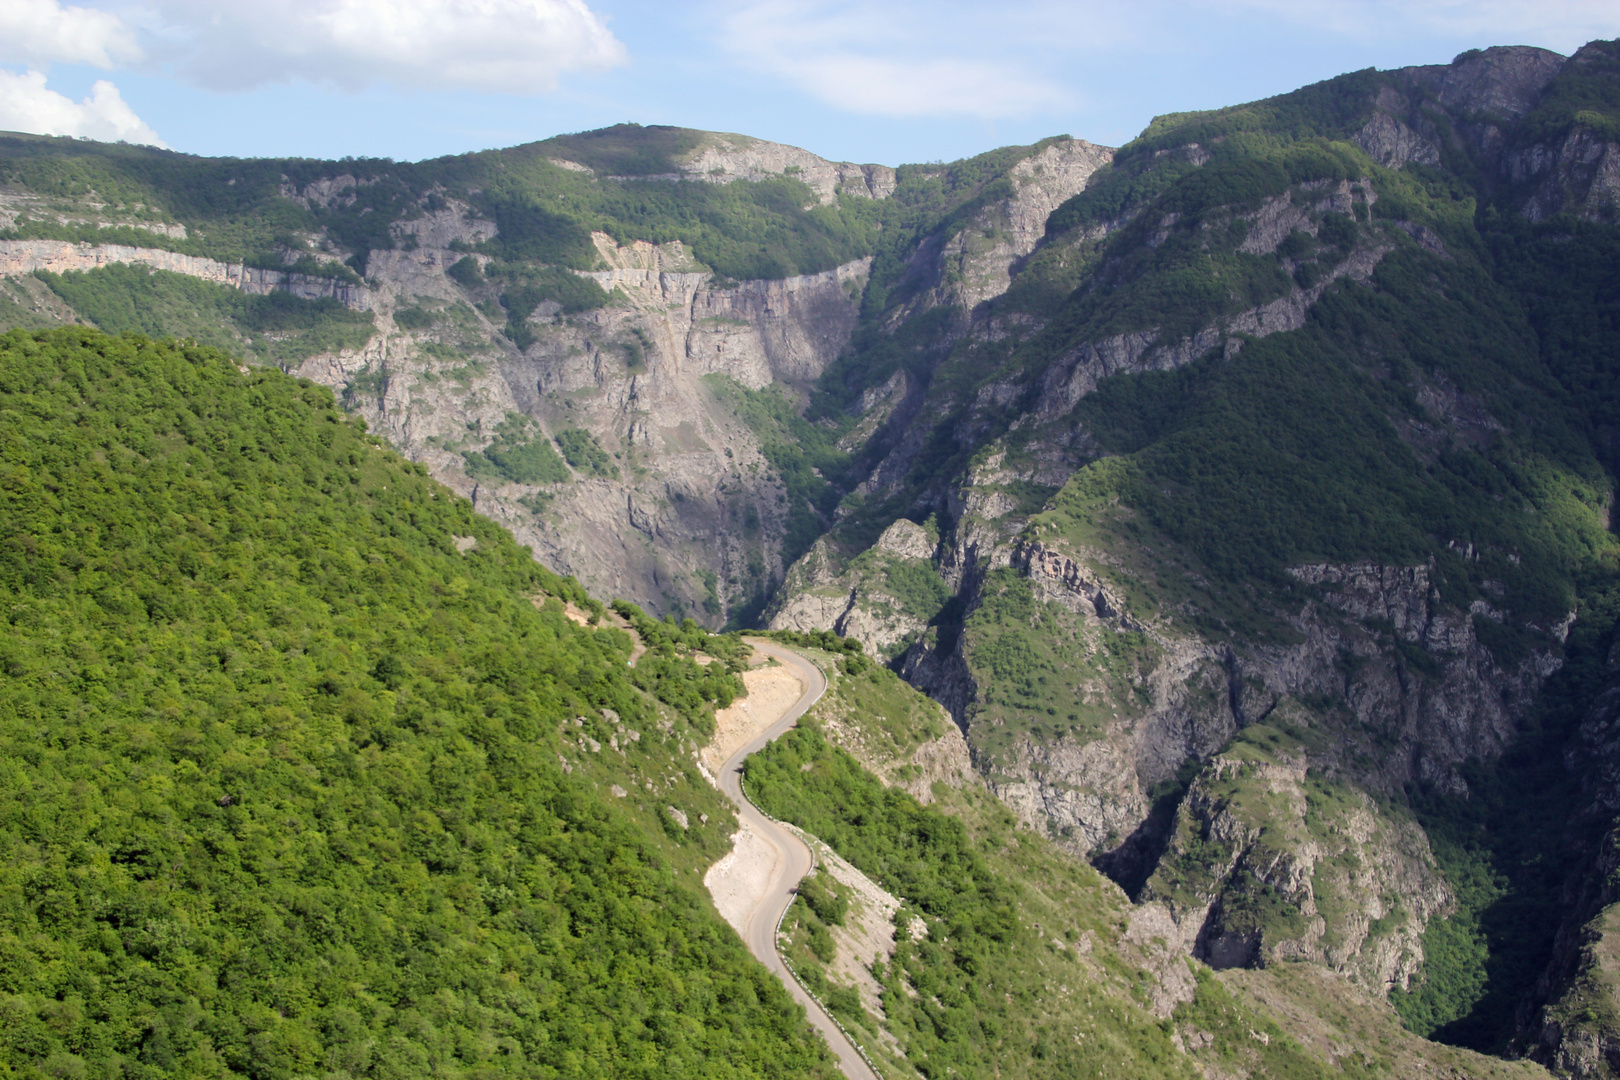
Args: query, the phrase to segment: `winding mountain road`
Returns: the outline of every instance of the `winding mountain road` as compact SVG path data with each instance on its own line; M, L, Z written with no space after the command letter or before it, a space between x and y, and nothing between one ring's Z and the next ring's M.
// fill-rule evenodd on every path
M749 639L755 649L783 664L804 683L804 693L781 717L733 753L724 763L719 775L720 789L733 801L742 820L778 852L764 895L758 897L744 919L743 938L751 953L777 975L795 999L806 1008L808 1017L837 1057L841 1071L851 1080L881 1080L846 1036L790 972L776 950L776 933L781 917L793 900L795 887L814 865L809 848L797 837L758 810L743 795L741 783L742 766L746 758L794 726L797 721L826 691L826 680L814 664L797 654L760 639Z

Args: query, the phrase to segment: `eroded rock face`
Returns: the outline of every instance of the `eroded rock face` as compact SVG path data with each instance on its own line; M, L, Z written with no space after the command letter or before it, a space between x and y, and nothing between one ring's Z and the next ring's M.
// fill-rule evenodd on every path
M1303 640L1289 647L1246 648L1241 656L1155 622L1133 619L1095 564L1045 544L1024 542L1009 561L1027 574L1038 596L1083 618L1091 634L1144 633L1155 645L1155 667L1138 683L1148 703L1134 715L1123 708L1101 738L1027 738L978 767L993 791L1028 824L1125 877L1143 876L1142 902L1160 905L1179 933L1178 947L1216 966L1256 965L1290 957L1318 962L1380 993L1408 982L1422 963L1421 934L1429 919L1450 910L1452 898L1415 823L1391 816L1367 793L1420 779L1458 786L1454 768L1472 754L1498 752L1542 680L1557 665L1557 627L1545 647L1514 670L1503 670L1477 642L1471 621L1491 614L1445 607L1425 568L1366 565L1297 567L1296 576L1323 591L1290 619ZM946 702L973 739L979 689L960 650L946 656L920 646L907 655L906 676ZM1189 758L1205 762L1180 805L1155 801L1153 788ZM1385 636L1392 633L1443 659L1437 673L1407 671ZM1343 713L1301 702L1339 695ZM1343 656L1357 657L1347 674Z
M1521 211L1532 221L1540 221L1561 213L1572 213L1591 221L1613 221L1620 212L1620 144L1606 138L1596 130L1585 125L1578 125L1554 144L1540 144L1505 157L1504 170L1510 182L1527 186L1532 190Z
M461 257L459 253L450 252L450 247L454 242L472 246L494 238L499 230L494 222L479 218L468 204L455 199L442 198L442 208L425 212L419 217L394 223L390 231L400 239L409 238L417 246L453 255L452 262Z
M785 175L803 181L815 192L823 205L833 202L839 193L868 198L886 198L895 190L896 171L888 166L829 161L800 148L739 135L714 133L706 136L704 143L689 160L681 163L682 172L688 178L720 183L742 180L758 181L767 177Z
M1419 828L1387 814L1366 791L1395 791L1415 780L1464 791L1457 768L1471 757L1497 755L1512 736L1541 683L1558 666L1565 623L1538 629L1545 640L1514 667L1503 667L1480 642L1474 625L1503 616L1482 601L1462 610L1444 602L1427 566L1319 564L1293 568L1293 576L1311 591L1302 606L1283 615L1295 638L1290 644L1211 643L1161 618L1135 615L1116 584L1108 556L1018 534L972 516L989 504L968 495L952 542L932 554L943 578L954 572L973 609L978 582L998 566L1020 571L1050 615L1039 615L1043 626L1072 627L1079 659L1117 635L1145 637L1151 660L1099 733L1021 738L974 763L988 785L1020 818L1162 905L1182 932L1181 947L1220 967L1293 957L1320 962L1378 993L1408 982L1421 962L1420 936L1427 921L1452 903ZM929 632L904 657L903 674L947 707L976 747L984 700L966 634L943 650ZM784 609L801 628L839 626L859 604L861 584L835 574L824 560L820 604L810 590L792 591ZM1203 764L1184 799L1171 784L1189 761ZM1276 736L1252 754L1237 750L1262 733ZM1254 907L1257 892L1280 898L1273 910ZM994 457L979 469L981 481L1001 475ZM1092 676L1075 669L1083 694ZM1179 882L1201 864L1203 878Z
M1218 755L1195 781L1180 809L1176 832L1144 892L1145 903L1162 905L1171 916L1184 948L1216 968L1260 966L1283 959L1310 960L1353 978L1381 996L1394 985L1406 988L1422 962L1421 933L1430 917L1448 910L1454 899L1435 867L1425 836L1413 822L1393 819L1361 791L1311 776L1306 752L1279 732L1270 728Z
M624 597L658 612L680 610L718 626L730 606L745 602L783 572L777 553L785 528L785 491L761 454L756 436L724 403L704 376L722 376L748 388L802 385L815 379L848 341L867 264L861 260L818 275L717 287L680 244L618 246L599 234L596 247L610 269L587 274L618 299L609 306L566 317L543 305L529 320L534 342L519 352L444 274L463 254L428 244L483 235L494 227L455 208L410 223L425 240L414 249L374 253L369 268L379 294L381 334L360 352L311 359L299 373L341 391L368 380L375 392L348 395L374 430L512 531L554 570L579 577L596 595ZM537 437L546 440L564 430L585 430L611 458L617 477L577 472L571 483L530 485L476 479L468 473L464 452L481 448L512 413L535 420ZM395 308L425 299L460 308L467 359L444 359L434 351L433 336L400 332L391 319Z
M43 270L58 273L92 270L116 263L145 266L184 275L261 296L281 290L304 299L332 298L355 310L369 310L373 304L371 290L363 285L300 273L271 270L151 248L139 248L126 245L97 245L49 240L0 240L0 276L15 277Z
M1034 251L1045 234L1047 218L1062 202L1084 190L1093 174L1112 160L1114 150L1081 140L1060 139L1014 166L1009 175L1016 195L983 208L970 222L949 235L941 234L922 243L902 287L918 289L918 294L903 318L933 307L948 306L971 312L980 304L1006 292L1022 261Z
M1225 316L1187 336L1173 339L1156 328L1142 329L1082 343L1046 368L1037 405L1042 419L1054 419L1066 414L1104 379L1117 374L1173 370L1219 349L1228 357L1240 351L1246 341L1303 328L1310 311L1328 289L1342 279L1365 283L1392 248L1382 243L1362 243L1329 268L1309 288L1293 283L1286 294L1253 308ZM1301 184L1291 193L1268 200L1258 210L1242 216L1249 224L1249 233L1238 249L1247 254L1271 254L1294 231L1316 237L1322 213L1353 213L1359 205L1365 213L1379 198L1370 179L1351 182ZM1284 267L1291 273L1296 265L1287 260Z
M1408 68L1401 72L1434 95L1445 108L1464 113L1487 114L1504 119L1515 119L1530 111L1539 100L1544 89L1566 64L1566 58L1549 50L1525 46L1504 46L1479 50L1459 63Z
M1398 168L1408 163L1438 165L1443 145L1473 157L1484 171L1512 190L1520 212L1534 222L1566 213L1594 221L1613 221L1620 212L1620 145L1589 124L1578 124L1548 140L1525 145L1512 139L1511 126L1538 106L1556 77L1566 72L1580 75L1608 64L1611 46L1592 42L1568 58L1546 50L1527 47L1501 47L1482 50L1451 65L1408 68L1390 74L1409 91L1403 94L1388 86L1378 94L1375 113L1354 139L1379 164ZM1431 113L1436 104L1448 114L1447 130L1442 130Z
M938 577L932 561L939 540L917 523L901 518L888 527L868 553L840 568L825 539L791 569L791 578L780 592L781 601L769 616L769 628L798 630L825 629L860 640L870 654L892 657L923 635L932 611L918 610L910 593L895 580L895 575L909 573Z
M1399 168L1409 163L1436 165L1440 163L1440 151L1432 139L1414 130L1397 117L1404 111L1404 103L1394 91L1386 89L1378 98L1379 109L1355 137L1355 141L1377 163L1389 168Z

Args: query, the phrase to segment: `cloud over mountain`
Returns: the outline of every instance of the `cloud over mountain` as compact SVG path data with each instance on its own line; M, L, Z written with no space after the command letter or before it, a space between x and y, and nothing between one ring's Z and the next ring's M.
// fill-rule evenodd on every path
M80 136L107 141L125 141L160 146L166 145L149 125L145 123L123 99L117 87L108 80L97 80L90 96L78 102L47 88L45 75L37 71L17 73L0 69L0 129L52 135Z
M235 90L297 80L355 91L380 82L407 89L455 89L494 93L529 94L551 91L565 72L608 69L624 62L627 53L602 20L580 0L332 0L317 4L283 0L224 6L209 0L157 0L153 56L186 78L212 90Z

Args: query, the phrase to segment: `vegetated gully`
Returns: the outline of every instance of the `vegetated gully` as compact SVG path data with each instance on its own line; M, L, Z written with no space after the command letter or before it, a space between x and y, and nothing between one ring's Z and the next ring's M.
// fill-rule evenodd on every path
M766 887L747 914L742 935L750 952L773 972L808 1013L808 1017L837 1057L842 1072L852 1080L881 1080L835 1022L794 977L776 950L776 935L781 918L793 900L798 883L813 868L813 855L803 841L756 808L742 792L742 766L747 757L792 728L800 717L822 696L828 686L822 672L805 657L759 639L748 639L756 650L784 665L804 683L804 692L778 719L737 750L724 762L719 777L720 789L732 800L742 821L780 853Z

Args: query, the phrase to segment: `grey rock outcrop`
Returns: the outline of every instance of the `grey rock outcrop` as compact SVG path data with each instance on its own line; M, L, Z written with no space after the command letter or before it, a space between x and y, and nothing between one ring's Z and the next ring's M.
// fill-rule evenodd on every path
M1377 112L1355 135L1354 140L1377 163L1386 167L1399 168L1409 163L1436 165L1440 163L1440 150L1430 138L1418 133L1396 116L1404 110L1402 101L1394 91L1386 89L1379 95Z
M1530 190L1521 212L1532 221L1540 221L1561 213L1572 213L1587 220L1611 222L1620 216L1620 143L1608 138L1591 126L1577 124L1553 145L1539 144L1507 156L1504 163L1507 180Z
M1064 414L1111 375L1178 368L1216 350L1233 356L1246 341L1303 328L1311 308L1340 279L1365 283L1392 247L1375 240L1359 243L1345 258L1331 266L1309 287L1293 283L1285 294L1263 304L1220 318L1185 337L1170 337L1157 328L1132 331L1084 343L1059 358L1045 372L1039 398L1040 415L1047 420ZM1379 197L1370 179L1302 184L1289 194L1264 201L1260 209L1241 217L1249 222L1250 232L1238 249L1247 254L1271 254L1293 231L1317 236L1322 213L1352 213L1358 205L1369 209Z
M918 610L908 589L896 585L894 575L907 571L936 579L942 600L944 585L931 562L939 542L921 526L902 517L889 526L870 550L840 569L826 539L795 564L779 595L783 600L769 615L769 628L798 630L831 629L842 636L858 638L869 653L891 657L922 636L934 611Z
M1281 960L1309 960L1348 976L1381 996L1392 986L1407 988L1422 962L1421 932L1432 916L1449 911L1455 900L1436 868L1425 837L1414 822L1392 818L1362 791L1312 779L1305 751L1270 732L1264 739L1241 743L1217 756L1194 782L1181 807L1177 830L1144 892L1143 902L1168 910L1185 949L1216 968L1261 966Z
M1447 109L1504 120L1517 119L1531 110L1538 102L1547 85L1562 69L1567 62L1565 57L1549 50L1526 46L1498 46L1472 52L1451 65L1430 65L1404 69L1398 72L1429 92Z
M710 133L705 135L703 145L679 166L687 178L719 183L741 180L756 181L771 176L787 175L804 182L814 191L822 204L832 203L840 193L867 198L887 198L895 190L896 174L893 168L881 165L829 161L800 148L729 133Z
M359 311L372 308L372 293L366 286L329 278L229 263L160 249L118 245L99 245L49 240L0 240L0 276L14 277L42 270L57 273L92 270L114 264L137 265L176 273L258 295L281 291L306 299L331 298Z
M898 318L906 318L928 308L947 306L971 313L977 306L1006 292L1019 269L1044 237L1048 217L1061 203L1084 190L1092 176L1113 159L1114 150L1077 139L1060 139L1014 165L1008 175L1015 194L986 206L971 219L948 234L943 233L925 240L914 257L901 288L915 290L918 295Z
M1620 146L1599 126L1577 121L1546 139L1525 144L1512 127L1540 105L1555 79L1566 73L1579 77L1611 66L1609 43L1593 42L1567 58L1547 50L1528 47L1499 47L1466 54L1453 64L1402 69L1388 74L1404 93L1391 86L1379 91L1372 116L1354 139L1379 164L1398 168L1408 163L1439 165L1443 146L1472 157L1498 183L1518 192L1514 199L1523 215L1536 222L1564 213L1596 221L1613 221L1620 212ZM1437 104L1448 116L1444 131L1431 112Z
M493 226L455 207L405 223L424 241L413 248L374 252L368 268L379 293L383 333L359 353L313 358L299 372L342 392L364 375L380 392L350 397L372 428L511 530L554 570L577 576L597 595L625 597L657 612L679 610L718 625L729 607L750 601L784 573L776 553L786 526L785 492L757 440L704 379L718 375L750 389L811 383L848 342L867 265L863 260L813 276L716 286L680 244L619 246L600 233L594 239L607 269L586 274L615 296L614 304L566 318L542 306L530 320L533 342L520 352L466 302L466 293L444 274L463 255L438 244L489 236ZM579 473L567 484L513 484L470 476L463 454L481 448L512 413L535 420L540 439L571 429L586 431L613 459L619 478ZM400 332L391 313L407 302L429 302L463 320L455 348L447 354L439 341L452 331Z

